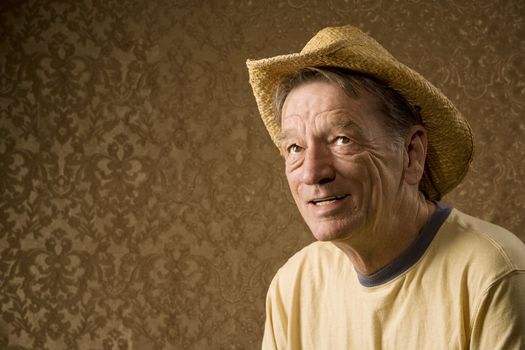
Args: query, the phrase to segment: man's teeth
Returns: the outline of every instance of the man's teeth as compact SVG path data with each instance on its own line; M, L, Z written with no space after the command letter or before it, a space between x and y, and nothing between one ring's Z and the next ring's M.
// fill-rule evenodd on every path
M314 203L315 205L320 206L327 205L332 203L335 202L335 201L343 198L347 196L345 195L339 195L341 196L336 196L328 198L321 200L315 200Z
M320 206L327 205L332 203L336 201L336 199L331 199L333 200L326 200L315 202L315 205Z

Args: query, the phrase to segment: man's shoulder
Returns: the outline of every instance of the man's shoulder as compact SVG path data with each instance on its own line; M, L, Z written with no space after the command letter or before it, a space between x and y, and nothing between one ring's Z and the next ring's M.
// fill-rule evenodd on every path
M454 209L443 225L441 230L444 234L442 235L450 250L450 256L468 260L472 267L478 267L484 269L490 269L500 273L509 272L513 270L525 270L525 244L514 234L502 227L464 213L459 210Z

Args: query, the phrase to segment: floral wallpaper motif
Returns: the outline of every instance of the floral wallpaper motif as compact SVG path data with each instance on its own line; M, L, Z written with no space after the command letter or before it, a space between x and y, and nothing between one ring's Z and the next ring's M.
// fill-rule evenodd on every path
M0 349L252 349L260 347L266 288L277 269L289 256L312 240L289 195L280 158L259 119L244 64L244 60L297 51L318 30L325 26L351 23L367 31L396 55L438 85L468 117L475 133L476 159L466 181L445 199L452 205L501 225L525 239L524 157L525 107L525 2L508 0L459 1L311 0L111 1L93 0L67 1L5 0L0 5Z

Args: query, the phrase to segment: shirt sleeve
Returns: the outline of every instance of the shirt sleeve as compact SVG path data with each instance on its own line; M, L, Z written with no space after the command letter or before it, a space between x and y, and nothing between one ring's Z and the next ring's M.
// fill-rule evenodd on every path
M511 272L494 283L486 290L480 303L474 315L474 320L472 326L470 349L525 349L525 271L520 270Z
M286 339L287 319L285 310L281 296L278 287L278 276L276 275L269 288L266 299L266 317L263 340L262 343L262 350L269 350L286 349Z

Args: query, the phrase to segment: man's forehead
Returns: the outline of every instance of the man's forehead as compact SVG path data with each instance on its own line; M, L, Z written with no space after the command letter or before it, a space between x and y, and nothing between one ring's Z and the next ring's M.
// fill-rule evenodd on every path
M315 123L322 123L332 127L347 128L355 128L364 122L364 119L373 118L372 114L377 114L379 111L377 98L365 92L355 96L350 96L340 87L332 83L319 82L301 85L293 89L286 99L282 110L281 123L282 133L286 134L286 129L295 129L300 125L308 121Z

